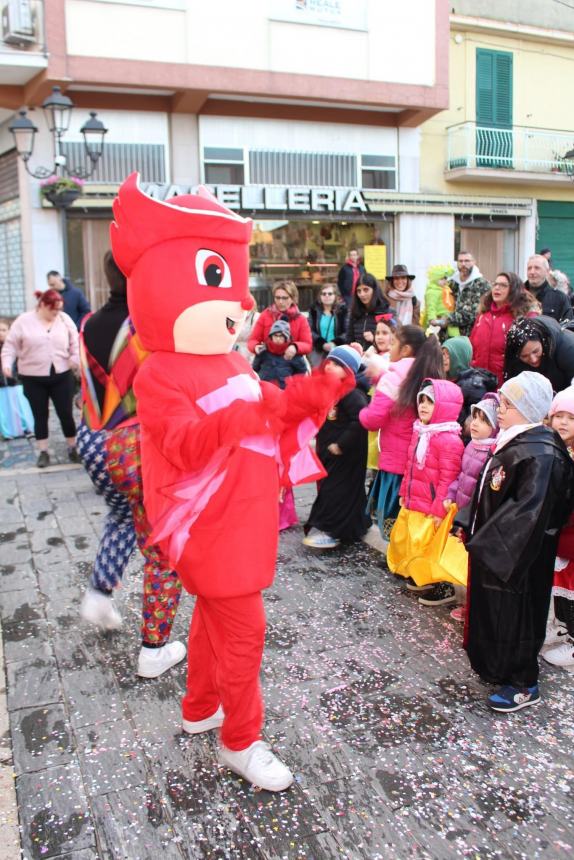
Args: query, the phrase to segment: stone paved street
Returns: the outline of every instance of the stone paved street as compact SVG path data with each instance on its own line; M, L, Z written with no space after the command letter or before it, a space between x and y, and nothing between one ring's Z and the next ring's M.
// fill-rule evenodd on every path
M300 528L282 535L275 587L266 594L269 628L262 678L267 706L265 737L296 772L296 786L279 796L257 791L215 765L215 734L193 738L181 733L179 705L185 678L184 664L157 680L138 680L133 672L138 649L140 558L132 559L127 585L117 596L125 622L122 633L97 634L79 624L78 609L105 510L80 467L36 471L30 442L4 444L2 460L0 602L10 725L23 854L26 860L55 857L154 860L158 858L314 858L382 858L478 858L566 860L574 854L574 675L542 667L543 704L507 717L490 715L482 703L489 690L470 673L461 644L461 626L451 620L447 609L425 609L385 569L379 553L365 544L320 555L302 548ZM176 635L183 639L194 601L184 596L176 624ZM313 496L309 488L298 493L298 510L303 517ZM10 753L5 738L1 744L7 763Z

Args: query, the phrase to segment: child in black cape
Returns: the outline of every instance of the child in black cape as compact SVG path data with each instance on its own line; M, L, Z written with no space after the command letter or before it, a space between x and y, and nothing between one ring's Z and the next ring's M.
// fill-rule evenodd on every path
M325 549L337 547L341 541L353 541L362 538L370 526L370 520L366 513L365 477L367 450L367 432L361 425L358 418L360 410L367 405L367 397L360 389L355 388L338 402L332 409L317 436L317 453L328 475L318 483L318 493L305 526L304 544L311 547ZM326 362L333 362L345 368L348 373L358 374L361 362L360 355L352 346L336 346L330 353Z

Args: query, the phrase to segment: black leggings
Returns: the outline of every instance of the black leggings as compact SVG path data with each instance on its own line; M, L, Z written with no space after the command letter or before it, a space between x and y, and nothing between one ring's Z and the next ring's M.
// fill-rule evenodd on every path
M76 427L73 415L74 378L71 370L63 373L55 373L48 376L32 376L20 375L24 393L28 400L34 417L35 433L36 440L43 440L48 438L49 399L53 403L65 437L70 439L76 435Z

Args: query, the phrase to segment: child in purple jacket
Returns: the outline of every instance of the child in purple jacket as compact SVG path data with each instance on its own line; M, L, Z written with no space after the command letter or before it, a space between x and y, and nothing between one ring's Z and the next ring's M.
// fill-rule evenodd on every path
M463 456L460 475L450 484L444 504L446 511L454 502L459 511L468 506L472 499L477 481L496 439L498 431L498 419L497 412L499 403L498 394L488 392L481 401L471 407L470 442L466 445ZM449 582L439 582L418 600L424 605L436 606L459 602L459 598L453 584ZM465 606L461 605L452 611L451 616L460 621L464 620ZM460 582L466 582L466 570L460 573ZM464 591L466 595L466 585L460 585Z

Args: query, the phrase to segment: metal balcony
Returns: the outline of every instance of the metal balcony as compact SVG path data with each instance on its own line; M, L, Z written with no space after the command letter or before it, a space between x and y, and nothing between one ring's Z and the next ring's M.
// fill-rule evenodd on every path
M574 132L516 126L506 129L481 126L472 121L447 128L447 159L445 167L445 178L450 181L469 181L543 184L571 182L574 177Z

